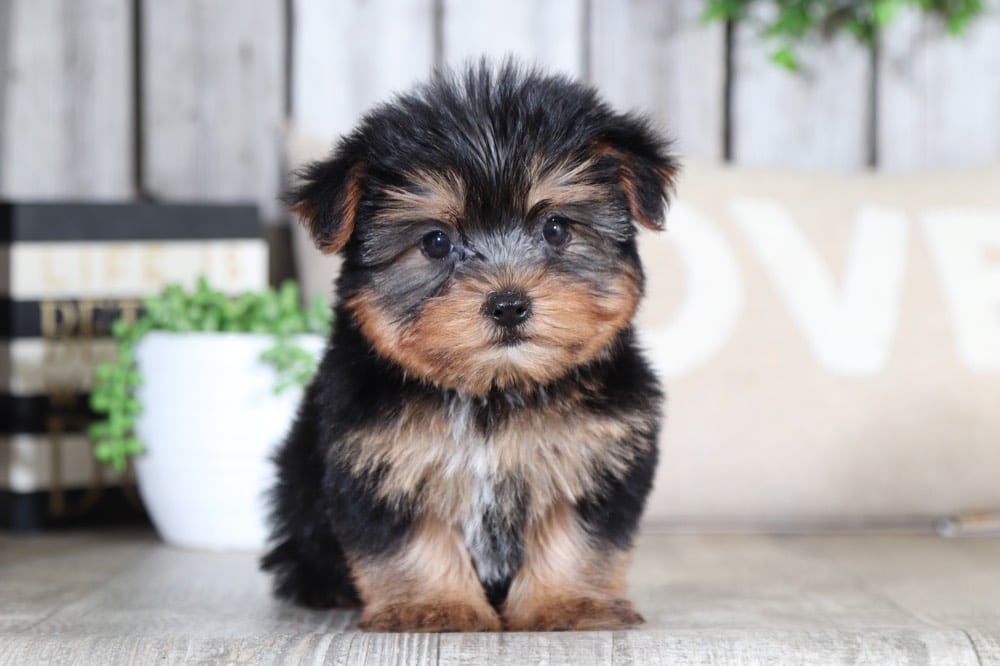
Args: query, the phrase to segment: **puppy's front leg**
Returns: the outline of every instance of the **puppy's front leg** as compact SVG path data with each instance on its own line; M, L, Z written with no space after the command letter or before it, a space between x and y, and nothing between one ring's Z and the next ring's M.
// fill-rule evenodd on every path
M364 608L359 628L371 631L498 631L502 628L499 616L489 604L458 529L432 517L421 518L400 550L374 558L352 558L351 567Z
M578 515L570 504L556 505L543 519L534 522L526 535L524 561L513 581L502 611L506 629L518 631L533 631L614 629L640 624L644 620L625 596L625 575L629 559L629 552L608 543L595 542L580 524Z

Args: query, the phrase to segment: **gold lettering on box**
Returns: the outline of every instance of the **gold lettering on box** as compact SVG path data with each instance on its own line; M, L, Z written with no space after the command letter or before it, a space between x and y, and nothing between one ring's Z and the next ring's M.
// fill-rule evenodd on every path
M71 301L44 301L40 304L41 314L40 319L41 323L42 335L46 340L53 340L74 335L79 321L79 314L75 303Z
M121 265L123 260L126 256L126 252L122 249L117 247L111 247L106 252L106 256L103 263L104 264L108 281L112 283L118 283L124 276L124 271Z
M79 336L85 339L89 339L93 337L95 308L95 302L87 299L81 299L78 304Z
M69 393L73 396L90 389L94 365L103 360L96 352L95 339L110 339L112 324L119 317L130 323L136 322L142 301L132 298L119 299L82 299L78 301L45 301L39 304L42 334L45 344L41 373L47 392Z
M44 389L49 401L46 423L48 440L51 444L49 510L54 517L65 517L86 511L101 495L102 481L100 466L94 461L92 479L87 493L77 506L69 506L66 500L64 463L66 440L65 435L70 430L84 432L90 421L90 415L79 399L91 391L94 366L102 360L96 352L95 339L108 339L114 320L120 317L133 324L136 320L142 303L136 298L110 299L50 300L40 303L40 321L45 347L41 371Z
M54 290L59 289L66 289L70 286L67 279L64 275L60 275L55 269L52 254L46 252L41 255L41 281L46 288Z
M123 299L117 302L121 312L121 319L129 324L133 324L137 321L141 304L140 300L134 299ZM111 322L108 322L106 330L109 335L110 329Z
M235 281L240 277L242 273L238 253L233 244L227 243L223 251L224 253L224 261L228 269L229 274L232 280Z
M158 268L158 264L161 260L162 256L162 247L155 245L149 245L146 250L146 259L143 264L144 281L148 284L159 284L164 282L164 276L162 271Z

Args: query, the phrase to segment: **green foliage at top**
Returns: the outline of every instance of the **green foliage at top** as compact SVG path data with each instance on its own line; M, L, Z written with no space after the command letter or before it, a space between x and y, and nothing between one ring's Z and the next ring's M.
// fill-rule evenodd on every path
M767 15L772 17L761 25L763 35L776 45L771 57L775 63L792 70L798 69L795 47L809 37L818 35L829 36L846 31L867 46L875 45L881 30L892 23L905 8L915 7L942 20L952 34L960 34L972 19L983 12L985 0L706 0L705 21L741 21L749 19L751 7L771 4L774 11Z
M278 377L276 391L309 382L316 365L314 357L294 343L293 336L307 333L328 334L330 325L330 309L322 298L316 298L304 309L300 304L300 292L296 283L288 280L278 289L244 293L237 297L231 297L210 287L203 277L192 291L188 291L178 285L167 286L161 294L144 299L142 313L134 323L119 319L112 325L112 333L119 345L116 361L96 367L91 397L91 408L104 417L90 425L88 433L93 443L95 458L118 470L124 469L129 456L141 453L143 449L134 432L135 420L143 408L133 393L142 380L135 363L134 347L149 331L254 333L274 336L275 344L260 357L274 367Z

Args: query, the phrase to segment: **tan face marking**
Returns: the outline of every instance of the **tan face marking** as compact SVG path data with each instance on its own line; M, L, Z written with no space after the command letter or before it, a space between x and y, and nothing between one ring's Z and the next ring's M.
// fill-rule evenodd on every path
M531 167L531 186L527 199L527 210L532 210L541 203L545 203L554 208L571 204L597 201L608 198L609 191L606 185L587 182L587 175L594 165L594 160L586 160L575 165L565 162L553 167L544 168L538 160Z
M504 389L550 383L564 376L571 369L596 359L616 335L627 326L635 312L640 294L637 274L629 266L599 289L562 275L537 270L523 273L516 278L493 274L477 278L455 278L443 295L425 300L415 321L399 322L381 308L373 296L363 292L347 300L346 306L378 352L397 363L416 378L473 395L484 395L494 388ZM514 345L502 345L494 323L483 315L483 304L490 293L513 288L526 292L532 302L533 316L523 325L523 341Z
M616 160L619 166L619 185L624 193L633 217L638 223L647 228L656 231L663 231L663 220L649 218L639 200L638 187L639 179L636 173L636 167L632 158L611 146L603 144L597 144L593 147L598 154L610 156ZM674 168L658 167L652 171L661 184L662 196L666 199L667 191L676 176Z
M379 220L392 221L431 220L454 226L463 213L465 206L465 186L457 174L440 171L419 171L407 174L407 180L413 185L412 189L392 187L383 190L383 204L376 216Z
M351 167L347 174L341 196L333 205L332 216L334 220L322 220L323 212L306 203L299 203L291 207L291 211L302 219L309 228L310 233L319 249L328 254L337 252L347 244L355 228L357 214L363 192L363 186L366 166L361 162ZM326 230L324 226L333 224L333 231Z

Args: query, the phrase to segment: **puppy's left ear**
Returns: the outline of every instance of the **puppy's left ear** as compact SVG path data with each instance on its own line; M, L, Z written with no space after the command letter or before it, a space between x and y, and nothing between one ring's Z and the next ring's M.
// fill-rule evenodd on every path
M325 253L335 253L345 246L353 233L362 196L365 176L365 168L362 162L338 151L330 159L311 163L298 173L302 182L297 187L290 191L286 198L291 210L306 224L317 247Z
M627 115L618 117L619 122L606 129L595 143L595 150L600 154L614 159L617 163L619 185L626 198L632 215L636 222L647 228L659 231L664 229L664 218L679 167L674 157L668 153L669 143L643 117Z

